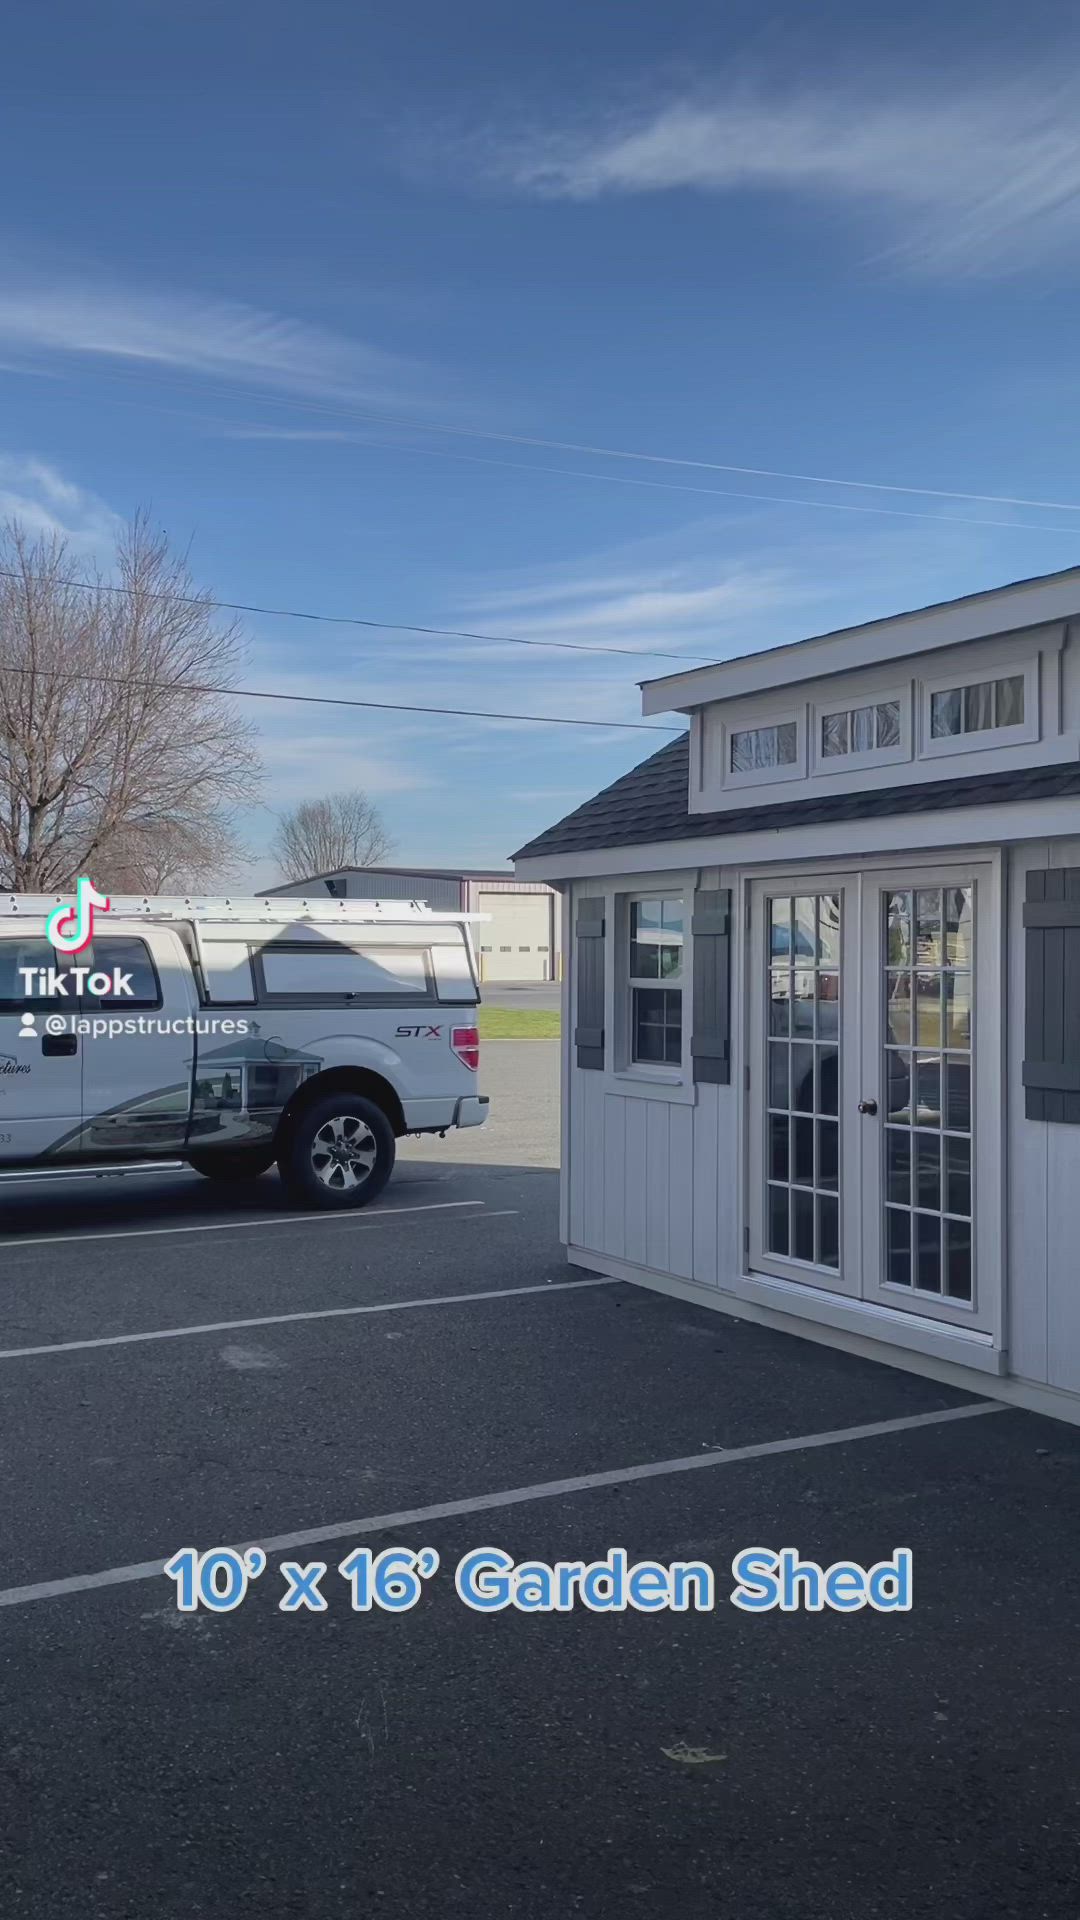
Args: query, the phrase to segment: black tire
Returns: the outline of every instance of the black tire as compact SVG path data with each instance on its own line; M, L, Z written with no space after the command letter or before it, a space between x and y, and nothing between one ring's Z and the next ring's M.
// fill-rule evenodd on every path
M273 1147L242 1147L189 1155L188 1164L198 1173L212 1180L227 1181L245 1181L257 1178L272 1165L275 1157Z
M365 1207L382 1192L392 1172L396 1155L396 1137L384 1110L367 1097L343 1091L318 1100L300 1114L277 1164L290 1198L297 1204L332 1210Z

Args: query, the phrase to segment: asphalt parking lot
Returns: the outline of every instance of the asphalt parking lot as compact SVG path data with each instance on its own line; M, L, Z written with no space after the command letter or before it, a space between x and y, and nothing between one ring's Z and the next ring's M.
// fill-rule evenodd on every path
M489 1044L483 1074L495 1104L491 1128L456 1140L408 1142L381 1202L344 1219L289 1214L271 1176L232 1198L189 1175L6 1192L0 1207L0 1433L4 1492L0 1563L0 1910L41 1920L277 1916L717 1916L1071 1916L1077 1913L1080 1432L717 1314L567 1269L557 1243L555 1045ZM712 1613L474 1614L454 1594L453 1567L469 1549L493 1544L520 1558L704 1558L717 1569L717 1609ZM823 1564L914 1551L912 1611L744 1616L728 1604L732 1554L749 1544L792 1545ZM160 1564L180 1547L263 1544L269 1565L234 1612L181 1614ZM436 1548L442 1563L409 1613L353 1613L336 1565L357 1545ZM281 1561L327 1561L326 1613L282 1613Z

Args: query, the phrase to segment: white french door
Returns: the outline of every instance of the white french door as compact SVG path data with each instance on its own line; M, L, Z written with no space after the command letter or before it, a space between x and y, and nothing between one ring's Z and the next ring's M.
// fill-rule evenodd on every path
M1000 1278L1000 1177L997 1118L1003 1097L994 869L974 862L754 882L750 939L749 1250L754 1270L982 1331L994 1325Z

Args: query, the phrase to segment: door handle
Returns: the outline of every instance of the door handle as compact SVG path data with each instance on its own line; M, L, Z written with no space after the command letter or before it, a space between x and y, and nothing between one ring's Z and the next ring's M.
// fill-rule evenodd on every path
M859 1113L866 1116L875 1116L878 1111L878 1104L876 1100L872 1099L864 1099L859 1101L858 1106Z
M78 1038L76 1034L65 1033L41 1036L41 1052L47 1056L68 1056L76 1054L78 1050Z

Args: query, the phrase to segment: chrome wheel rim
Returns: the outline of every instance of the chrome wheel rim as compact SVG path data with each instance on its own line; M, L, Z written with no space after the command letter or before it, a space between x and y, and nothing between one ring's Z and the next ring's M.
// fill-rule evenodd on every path
M352 1191L364 1184L373 1170L377 1155L377 1142L367 1122L355 1115L343 1114L334 1116L317 1129L311 1147L311 1166L320 1184L335 1193Z

